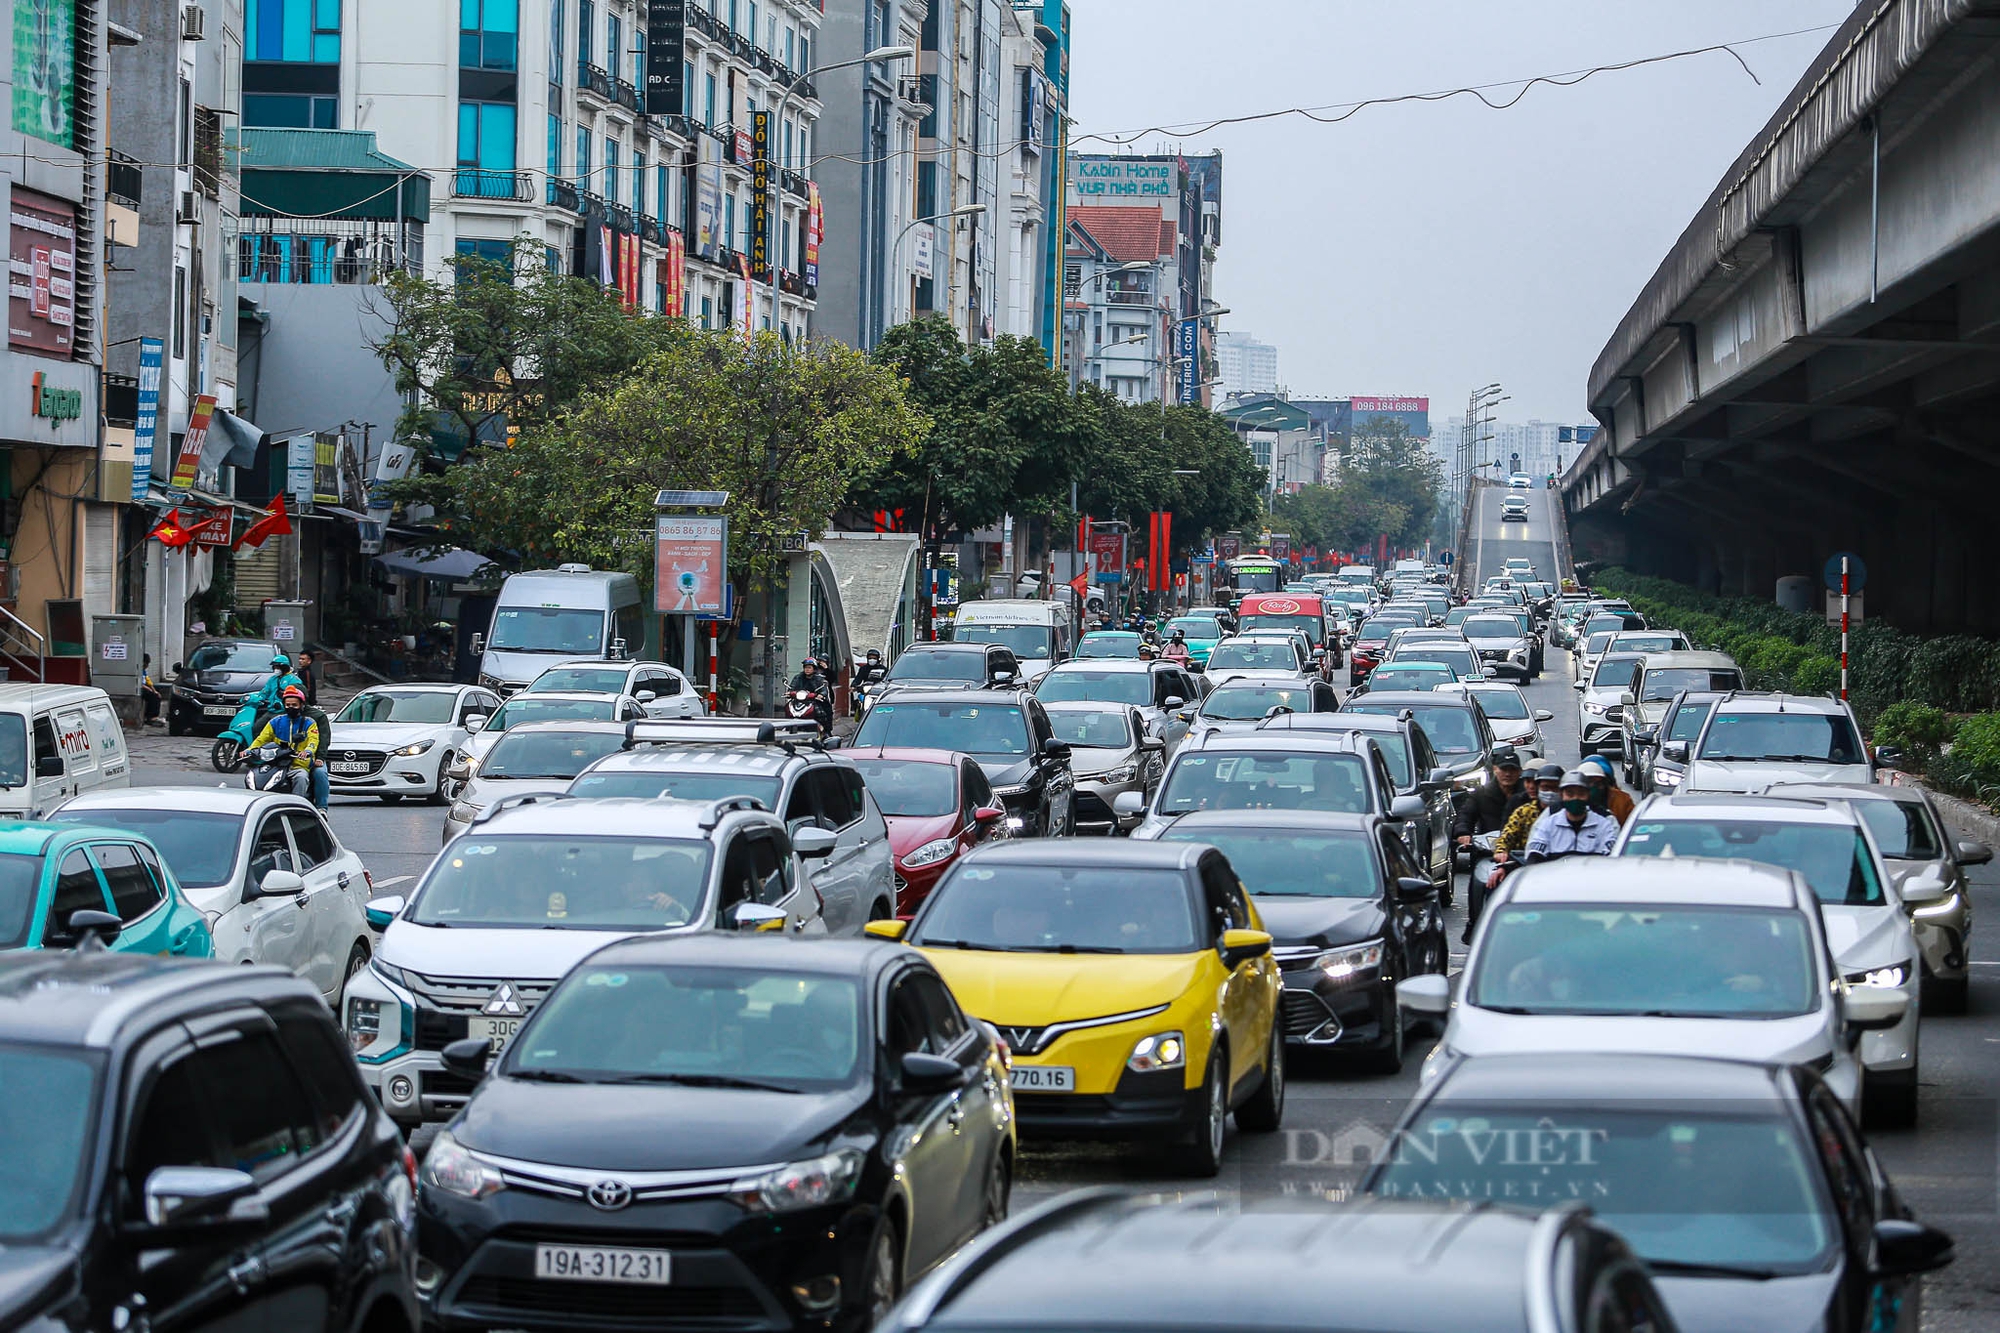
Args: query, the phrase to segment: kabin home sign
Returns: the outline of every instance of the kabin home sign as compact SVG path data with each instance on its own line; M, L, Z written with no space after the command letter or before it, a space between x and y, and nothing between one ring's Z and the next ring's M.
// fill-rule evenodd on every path
M1173 194L1175 167L1169 163L1138 160L1098 160L1079 160L1074 166L1074 188L1080 197L1136 198L1143 197L1166 198Z

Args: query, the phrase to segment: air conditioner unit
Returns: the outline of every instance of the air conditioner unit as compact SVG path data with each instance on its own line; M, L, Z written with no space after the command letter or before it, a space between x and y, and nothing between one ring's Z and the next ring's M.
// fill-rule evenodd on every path
M205 12L199 5L191 5L181 10L182 39L186 41L202 41L205 34Z
M199 195L196 190L185 190L180 192L176 217L179 223L198 223L201 217Z

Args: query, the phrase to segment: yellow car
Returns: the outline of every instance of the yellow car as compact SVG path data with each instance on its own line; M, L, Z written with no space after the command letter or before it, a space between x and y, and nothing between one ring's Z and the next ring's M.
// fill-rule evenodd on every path
M1284 1103L1283 1035L1276 1021L1283 983L1259 918L1223 854L1204 844L1034 839L984 845L961 860L927 898L911 922L872 922L869 933L906 942L924 951L965 1009L997 1028L1009 1046L1020 1131L1051 1137L1173 1141L1189 1174L1212 1175L1219 1169L1230 1111L1245 1132L1274 1132L1280 1127Z

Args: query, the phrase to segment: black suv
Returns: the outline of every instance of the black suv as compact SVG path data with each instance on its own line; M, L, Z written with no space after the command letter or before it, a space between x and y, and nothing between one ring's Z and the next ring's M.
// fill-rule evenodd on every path
M909 689L988 689L1012 687L1021 683L1022 671L1014 652L1001 644L934 642L911 646L902 653L888 671L874 698Z
M1043 704L1027 690L927 690L899 695L885 694L870 709L852 741L853 746L934 749L965 753L977 760L1008 814L1009 826L1021 836L1067 835L1075 831L1075 787L1068 744L1056 738Z
M0 1327L69 1330L236 1328L404 1333L417 1327L414 1228L415 1159L365 1087L327 1009L309 984L276 967L227 967L91 949L80 953L26 952L0 956L0 1090Z
M174 662L166 700L168 733L177 737L191 732L214 734L227 727L249 695L261 687L272 675L271 662L282 650L276 642L241 639L214 639L199 644L184 663Z

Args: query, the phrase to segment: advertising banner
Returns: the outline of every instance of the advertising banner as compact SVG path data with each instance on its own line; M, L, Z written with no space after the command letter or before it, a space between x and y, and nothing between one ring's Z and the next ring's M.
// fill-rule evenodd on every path
M1167 201L1175 195L1180 166L1176 159L1077 156L1070 159L1069 192L1088 204L1113 203L1132 200Z
M648 0L646 7L646 55L642 110L649 115L678 115L686 113L683 71L685 52L686 0Z
M309 435L300 435L286 441L286 460L287 470L285 491L290 497L300 513L310 512L315 493L315 483L317 467L317 448L315 439Z
M216 396L203 394L195 398L171 479L172 489L185 491L194 485L205 440L217 403Z
M1200 402L1199 319L1186 319L1179 322L1176 328L1174 355L1177 359L1177 401L1184 406Z
M705 136L700 136L695 140L699 159L696 169L696 224L695 251L700 258L715 260L723 239L720 235L721 219L721 185L720 164L713 158L718 148Z
M75 250L75 205L16 186L10 195L10 222L9 345L67 357L71 355L74 302ZM16 108L21 90L16 83ZM17 29L22 8L17 6Z
M1217 558L1224 561L1230 561L1239 558L1241 551L1241 539L1239 534L1224 534L1215 538L1215 553Z
M1282 561L1288 559L1290 554L1290 534L1274 533L1270 535L1269 554L1273 559Z
M772 258L769 252L771 163L769 159L771 124L771 116L768 111L760 110L753 113L751 134L753 149L751 176L752 190L752 235L750 251L752 273L758 281L769 281Z
M310 498L321 503L339 505L342 501L340 463L343 439L337 434L319 434L314 441L314 466Z
M818 183L808 183L808 209L804 261L804 283L809 288L816 288L818 273L818 249L823 237L823 209Z
M725 574L727 563L728 525L726 516L659 514L656 519L656 610L664 614L692 615L703 614L720 615L725 609Z
M1352 410L1357 417L1364 415L1412 413L1429 413L1429 399L1420 397L1355 397L1351 400Z
M133 503L144 503L151 481L152 462L157 432L164 349L164 341L158 338L142 337L139 341L137 400L134 432Z
M743 334L747 345L754 340L754 302L749 257L739 254L738 263L742 281L739 293L742 310Z
M921 223L912 228L912 271L919 279L930 280L934 279L934 230L931 224Z
M1089 553L1096 558L1099 573L1122 571L1125 566L1125 556L1126 538L1124 533L1092 530L1089 540Z
M668 232L667 254L665 258L666 314L671 317L680 317L685 313L686 271L686 241L682 233L676 229Z
M17 131L67 148L76 146L73 113L75 57L74 44L77 21L75 0L14 0L12 126Z

